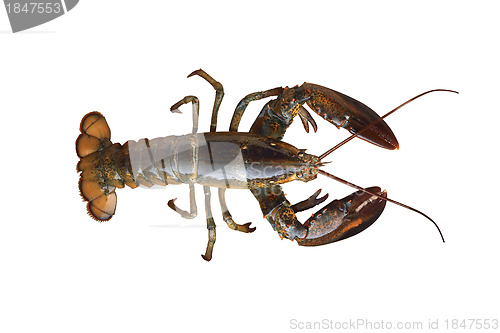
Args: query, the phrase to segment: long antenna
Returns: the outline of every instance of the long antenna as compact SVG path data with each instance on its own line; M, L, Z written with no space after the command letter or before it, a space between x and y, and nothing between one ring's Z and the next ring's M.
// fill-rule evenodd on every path
M430 90L420 94L410 99L384 115L371 123L362 128L361 130L347 138L326 152L319 156L320 161L321 160L337 149L356 137L380 121L393 113L402 107L420 97L429 93L434 92L441 91L457 93L459 92L445 89L433 89L435 90Z
M341 183L375 196L380 199L390 202L415 212L423 216L432 222L436 227L444 244L445 241L443 235L439 227L436 222L424 213L414 208L394 200L383 196L376 193L371 192L359 186L340 178L322 170L318 170L320 174L335 180Z

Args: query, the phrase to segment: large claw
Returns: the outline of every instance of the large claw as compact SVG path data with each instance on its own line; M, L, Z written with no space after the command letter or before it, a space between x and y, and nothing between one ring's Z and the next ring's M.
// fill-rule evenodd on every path
M306 221L304 225L308 230L307 235L304 239L296 239L299 245L304 246L315 246L322 245L348 238L357 234L364 230L374 223L384 210L387 201L361 191L357 191L340 200L335 200L328 204ZM366 190L386 197L388 195L378 187L371 187Z
M310 108L319 115L336 126L346 128L350 133L354 134L381 117L370 108L364 104L348 96L341 93L319 85L309 83L305 83L297 88L296 94L309 96L307 103ZM381 120L363 132L359 137L378 146L388 149L393 149L398 148L398 143L394 134L385 121Z

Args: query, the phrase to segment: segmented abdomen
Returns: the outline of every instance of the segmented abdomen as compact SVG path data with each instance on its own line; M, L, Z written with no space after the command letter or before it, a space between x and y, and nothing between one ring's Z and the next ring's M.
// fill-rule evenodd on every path
M147 186L157 185L178 184L182 183L186 184L193 183L218 187L237 188L248 188L248 184L246 168L240 145L236 142L228 142L220 139L216 136L206 133L177 136L171 136L149 140L129 141L121 148L128 152L131 172L137 184Z
M129 158L129 162L130 174L134 177L136 184L150 187L154 185L160 185L164 186L168 184L190 183L196 180L197 168L198 141L196 136L190 135L183 136L171 136L156 138L151 140L147 139L141 139L137 141L130 140L124 144L122 148Z

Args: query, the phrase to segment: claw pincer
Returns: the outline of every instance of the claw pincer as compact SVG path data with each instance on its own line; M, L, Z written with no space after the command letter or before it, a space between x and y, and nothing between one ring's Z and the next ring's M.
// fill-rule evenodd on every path
M340 200L334 200L322 208L305 222L304 226L308 231L306 237L302 239L297 239L298 244L304 246L313 246L322 245L345 239L355 235L372 225L382 213L386 205L386 201L376 196L371 195L361 191L357 191ZM371 187L366 190L380 195L386 197L386 192L377 187Z
M356 133L381 117L369 107L357 100L341 93L319 85L309 83L305 83L296 89L305 90L305 93L301 93L309 96L306 103L311 109L324 119L333 124L338 128L346 128L352 135ZM386 149L393 149L398 148L399 144L394 134L386 122L381 121L367 129L364 133L360 134L359 137L371 143Z
M295 212L286 199L265 216L278 233L281 238L286 238L292 240L296 240L299 245L304 246L314 246L323 245L345 239L355 235L366 229L374 223L382 213L387 202L379 197L386 197L386 191L381 191L380 187L371 187L365 190L379 195L377 196L360 191L356 191L342 199L332 201L310 217L304 224L301 224L296 217Z

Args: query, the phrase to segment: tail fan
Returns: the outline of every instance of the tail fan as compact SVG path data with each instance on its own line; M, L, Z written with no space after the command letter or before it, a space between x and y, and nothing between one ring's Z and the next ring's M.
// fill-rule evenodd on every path
M77 170L82 172L80 176L79 187L80 193L84 201L88 201L87 208L89 215L97 221L108 221L115 213L117 198L115 191L115 186L109 185L102 182L95 167L99 156L92 156L91 154L98 152L112 145L110 138L111 134L110 129L103 115L98 112L92 112L84 116L81 122L80 129L81 133L76 141L76 153L81 158L77 166Z

